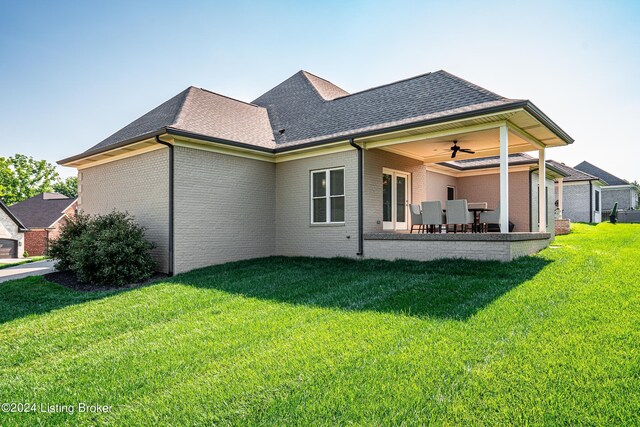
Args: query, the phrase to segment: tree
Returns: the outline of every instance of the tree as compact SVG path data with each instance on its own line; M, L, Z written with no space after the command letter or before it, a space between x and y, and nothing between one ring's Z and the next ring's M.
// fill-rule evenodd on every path
M58 193L62 194L68 197L73 198L77 197L78 193L78 181L77 177L69 177L64 180L60 180L53 185L53 190Z
M43 160L36 160L31 157L20 154L16 154L15 156L6 158L0 156L0 197L6 204L10 205L44 192L49 192L53 190L53 183L60 177L55 169L55 166Z

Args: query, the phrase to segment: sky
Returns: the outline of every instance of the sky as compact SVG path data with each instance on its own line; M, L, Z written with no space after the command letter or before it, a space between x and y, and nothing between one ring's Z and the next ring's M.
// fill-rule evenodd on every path
M529 99L576 140L572 146L549 149L546 157L574 166L584 159L624 179L640 181L640 146L634 127L640 119L640 1L527 1L332 1L174 1L0 1L0 157L20 153L53 162L84 151L164 101L192 85L249 102L302 68L353 92L439 69L443 69L506 97ZM75 169L59 167L62 176L75 175Z

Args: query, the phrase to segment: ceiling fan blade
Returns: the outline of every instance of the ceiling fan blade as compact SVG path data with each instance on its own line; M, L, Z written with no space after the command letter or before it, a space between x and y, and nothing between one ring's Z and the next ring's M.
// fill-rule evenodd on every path
M459 150L466 153L475 154L475 152L469 149L461 149Z
M451 158L455 158L457 153L457 150L454 150L451 155Z

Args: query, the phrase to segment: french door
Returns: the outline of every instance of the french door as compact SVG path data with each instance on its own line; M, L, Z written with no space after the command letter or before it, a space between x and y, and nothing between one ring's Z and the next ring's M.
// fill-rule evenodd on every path
M385 168L383 171L383 230L408 230L408 225L409 208L411 193L410 174Z

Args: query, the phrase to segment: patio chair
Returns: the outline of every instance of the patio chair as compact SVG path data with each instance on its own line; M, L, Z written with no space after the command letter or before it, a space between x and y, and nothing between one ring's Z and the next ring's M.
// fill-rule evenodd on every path
M442 226L444 222L445 218L444 218L440 201L422 201L422 221L430 232L435 232L437 226L438 233L442 231Z
M467 199L461 199L459 200L448 200L446 203L446 220L447 226L453 226L454 233L457 233L458 226L459 224L462 232L466 232L469 224L473 224L474 220L472 213L468 211Z
M420 205L416 204L410 204L411 224L411 228L410 233L414 232L413 231L415 226L419 227L418 228L418 232L424 229L423 217L421 212Z
M489 229L489 224L496 224L499 231L500 213L500 208L498 205L494 211L488 212L480 212L480 222L482 231L486 233Z

